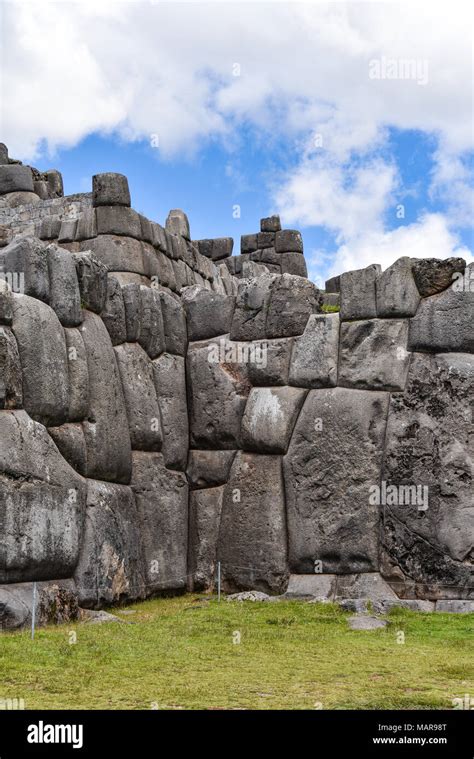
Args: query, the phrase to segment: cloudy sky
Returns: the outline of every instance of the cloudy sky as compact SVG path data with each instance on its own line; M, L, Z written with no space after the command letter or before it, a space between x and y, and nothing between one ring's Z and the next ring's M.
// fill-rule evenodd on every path
M1 3L2 83L0 138L10 147L10 155L43 169L53 167L63 171L66 194L90 190L92 173L116 170L129 176L133 207L162 223L171 207L182 207L189 215L193 238L233 235L237 253L240 234L257 231L260 217L278 211L285 226L302 229L309 272L319 284L328 276L378 261L384 268L401 255L473 258L473 147L472 2L287 2L174 2L130 0L65 2L5 0Z

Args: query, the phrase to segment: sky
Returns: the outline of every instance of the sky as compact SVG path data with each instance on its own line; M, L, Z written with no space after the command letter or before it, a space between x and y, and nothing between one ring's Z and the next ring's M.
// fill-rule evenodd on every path
M54 167L62 171L66 194L90 191L92 174L113 170L128 176L134 209L163 224L170 208L182 208L189 216L192 238L233 236L235 253L239 252L240 235L258 231L260 218L278 212L284 227L302 230L309 275L320 286L330 276L378 262L385 268L401 256L474 259L473 212L473 115L472 2L294 2L166 2L162 0L1 1L1 47L0 140L8 144L10 155L43 170Z

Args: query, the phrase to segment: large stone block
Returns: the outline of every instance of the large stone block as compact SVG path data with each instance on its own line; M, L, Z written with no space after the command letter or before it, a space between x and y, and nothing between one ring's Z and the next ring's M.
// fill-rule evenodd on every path
M214 587L216 575L216 568L217 546L224 490L222 486L191 492L189 502L189 572L191 576L190 590L210 590Z
M91 478L128 484L130 479L131 467L131 446L122 385L109 335L101 319L93 313L86 312L84 321L80 328L86 351L89 381L89 416L83 424L87 450L87 476Z
M81 297L75 263L72 253L51 243L47 248L47 256L50 288L49 303L64 327L77 327L82 321Z
M144 258L142 244L139 239L135 239L131 236L121 236L116 233L100 233L96 238L87 240L81 242L81 250L91 250L94 256L105 265L108 271L121 271L135 273L144 276L148 276L147 271L147 267ZM117 206L117 210L122 211L132 210Z
M104 307L107 294L107 267L94 256L90 250L78 253L73 253L80 290L81 300L83 307L97 314L101 313Z
M36 420L47 426L57 426L67 421L69 402L69 377L65 338L63 329L54 311L48 306L40 301L25 295L14 294L13 307L13 331L17 342L23 378L23 404L26 411Z
M374 319L365 321L345 322L341 323L339 373L338 382L340 386L377 390L404 390L411 355L407 350L408 331L409 325L408 320L384 319Z
M280 254L280 259L279 263L281 267L281 274L287 273L307 278L308 275L306 261L304 257L301 253L291 252L285 252Z
M39 627L49 624L62 624L77 620L79 612L75 583L69 579L36 583L35 618L35 627ZM0 630L22 629L30 626L32 621L34 589L33 583L12 583L12 584L0 586Z
M0 277L0 324L7 326L11 326L13 319L13 301L12 292L7 280Z
M289 560L292 571L299 573L312 573L317 566L324 573L374 572L378 567L379 507L369 503L370 485L379 483L382 458L385 426L389 397L388 393L333 388L310 391L298 419L284 463L289 537Z
M260 228L261 232L277 232L281 230L281 224L279 215L273 215L268 217L262 218L260 221Z
M108 172L92 176L92 201L94 207L101 206L130 206L130 195L127 177L121 174Z
M89 385L87 358L83 339L80 331L76 328L64 328L66 344L69 376L69 395L68 418L69 422L81 421L88 415Z
M266 333L268 338L298 335L303 333L310 315L321 311L322 299L321 292L313 283L304 278L288 274L283 274L276 278L272 284L266 322Z
M241 421L250 389L245 362L239 360L239 345L224 338L220 338L205 342L194 343L189 346L187 357L188 396L189 406L190 442L191 447L213 449L234 449L240 447Z
M396 587L404 596L413 582L429 590L430 597L453 598L474 597L474 565L472 561L474 526L473 480L474 464L472 400L474 396L474 357L466 354L449 353L435 356L413 354L406 391L392 395L388 419L382 479L388 484L417 486L421 499L386 498L387 504L383 504L384 520L384 549L386 556L385 572L397 583Z
M466 263L464 259L455 257L442 260L433 258L417 259L412 259L411 263L412 267L412 273L419 292L422 297L427 297L441 292L449 287L453 282L454 275L457 273L463 273L466 267Z
M204 340L220 335L228 334L231 327L235 303L235 297L211 292L198 286L186 288L183 292L182 299L187 318L187 325L188 337L190 341Z
M0 327L0 409L10 409L21 408L23 399L22 386L22 376L20 360L16 340L11 330L7 327Z
M160 295L159 291L153 288L144 287L140 287L140 330L138 340L151 359L157 358L165 349L164 329Z
M164 337L165 349L167 353L175 354L181 356L185 356L187 347L187 328L185 311L179 299L161 290L160 298L163 322Z
M242 445L245 450L254 451L260 453L268 453L279 454L286 453L291 435L298 415L306 395L306 391L300 388L288 387L275 387L273 388L252 388L249 395L242 421Z
M0 464L0 523L2 527L0 534L0 583L19 582L70 577L76 565L82 536L86 490L85 482L62 457L44 427L31 419L25 411L1 411Z
M377 313L376 302L376 292L375 283L377 278L381 272L381 267L377 264L373 264L363 269L355 270L343 273L340 277L340 286L341 302L340 315L342 320L367 319L376 317Z
M252 385L269 387L289 384L288 380L290 364L290 359L293 343L293 338L284 338L282 339L276 339L257 341L248 344L248 358L247 367L249 379Z
M107 297L105 303L104 309L101 314L101 318L105 325L109 334L113 346L123 344L127 339L127 328L125 306L121 286L115 277L109 275L107 281Z
M34 188L32 171L30 167L17 164L7 164L5 165L0 165L0 195L13 192L33 192Z
M139 240L141 239L141 225L138 213L131 208L123 206L101 206L96 209L96 215L97 231L98 235L117 235L130 237Z
M173 469L184 470L186 466L189 435L186 390L185 359L180 356L165 353L152 362L154 383L161 416L163 435L163 442L162 451L166 467Z
M45 244L34 236L16 237L0 254L0 261L4 272L12 278L11 289L17 293L25 294L48 303L50 290L48 267L48 258Z
M132 282L122 287L122 294L125 318L125 325L126 339L129 343L138 341L140 333L140 317L141 309L140 286L138 283Z
M302 336L295 338L291 359L289 378L289 384L301 387L315 388L335 386L337 381L339 338L339 314L312 314L309 318L304 332Z
M57 427L49 427L48 432L52 438L62 456L70 465L76 471L85 477L86 471L87 452L83 430L81 424L77 423L68 423Z
M474 263L466 268L465 277L459 277L449 289L425 299L421 303L415 317L410 321L409 340L409 350L427 352L457 352L474 353Z
M187 240L190 240L190 230L188 216L180 209L171 209L166 220L165 227L170 234L180 235Z
M303 253L303 240L300 232L296 230L283 230L281 231L277 231L275 235L275 248L277 253L292 252L296 252Z
M413 316L416 312L421 298L412 273L412 259L403 256L383 272L376 280L376 292L377 316L384 318Z
M232 466L229 482L225 487L219 536L217 558L221 563L221 573L224 590L254 589L279 593L285 588L288 576L286 522L284 492L281 468L281 457L238 452Z
M154 375L152 363L147 355L138 343L125 343L114 348L122 384L129 427L132 449L139 450L161 450L163 438L162 433L160 411L154 385Z
M210 488L214 488L227 482L229 475L231 466L236 452L231 450L190 450L186 472L187 478L191 489Z
M80 606L87 608L99 608L104 605L126 602L144 598L146 594L145 566L139 512L131 489L126 486L90 480L88 486L85 531L78 564L74 574Z
M230 334L231 340L257 340L266 338L266 323L272 285L278 276L267 274L255 279L241 280L238 285L238 290Z
M147 594L162 590L186 588L187 581L188 511L188 488L184 474L166 469L162 455L158 453L133 452L133 470L131 486L135 494L141 526L141 541L143 545L146 566Z

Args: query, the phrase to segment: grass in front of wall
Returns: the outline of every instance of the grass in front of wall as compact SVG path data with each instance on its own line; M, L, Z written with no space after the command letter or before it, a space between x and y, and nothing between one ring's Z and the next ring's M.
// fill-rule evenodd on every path
M351 709L452 709L452 699L474 693L474 614L455 615L392 610L387 628L371 631L352 631L347 624L348 615L332 604L310 604L299 601L229 603L202 596L190 595L173 598L155 599L128 607L136 613L123 616L123 610L110 610L128 623L74 624L38 629L32 642L27 631L0 635L0 698L24 698L26 709ZM77 642L70 645L71 632L76 632ZM400 631L404 633L405 643L398 643Z

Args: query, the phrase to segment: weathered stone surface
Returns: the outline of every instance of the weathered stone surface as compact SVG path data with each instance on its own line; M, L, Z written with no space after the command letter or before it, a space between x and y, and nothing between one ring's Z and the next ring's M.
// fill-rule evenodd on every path
M48 184L49 190L49 194L51 198L58 197L63 197L64 194L63 189L63 182L61 173L57 170L53 169L50 169L44 172L44 177Z
M140 287L137 283L130 283L122 286L122 294L124 310L126 339L129 343L138 341L140 333L140 314L141 310Z
M384 318L413 316L416 312L420 301L420 295L412 274L412 260L408 257L402 257L379 275L376 281L376 293L377 315Z
M155 288L140 287L140 300L141 304L140 313L140 330L138 339L140 344L152 359L157 358L165 349L164 329L160 298L160 294Z
M378 390L404 390L411 355L407 350L407 345L409 324L408 320L384 319L374 319L365 321L345 322L341 323L339 369L338 384L342 386Z
M114 352L108 333L101 319L93 313L86 312L84 321L80 328L86 351L89 380L89 416L83 424L87 450L87 477L128 484L130 479L131 465L131 445L123 392Z
M77 620L79 611L78 609L76 588L73 580L65 580L38 582L36 586L35 627L39 627L49 624L62 624ZM0 586L0 630L20 629L31 626L33 603L33 583L13 583L6 585Z
M76 239L77 227L77 218L72 219L62 219L61 223L60 230L58 237L58 243L64 243L72 242Z
M250 388L245 364L239 361L238 344L230 341L225 337L204 342L194 343L189 346L187 357L188 394L189 408L190 443L193 448L220 449L234 449L240 447L240 432L241 422Z
M186 466L189 435L186 390L185 359L180 356L165 353L152 362L153 374L158 404L161 415L163 438L162 450L165 466L171 469L185 470Z
M169 233L183 236L186 240L190 240L190 230L188 216L181 209L171 209L166 220L165 227Z
M130 206L130 195L127 177L121 174L108 172L92 176L92 201L94 207L101 206Z
M232 450L190 450L186 472L189 484L191 489L210 488L214 488L227 482L229 475L231 466L236 452Z
M281 272L299 276L306 278L308 275L305 257L301 253L291 252L285 252L280 254L280 260Z
M374 264L365 268L343 273L340 277L340 286L341 302L340 315L342 320L365 319L373 318L377 316L375 283L382 270L379 264Z
M337 576L336 596L340 598L353 599L357 599L364 598L374 602L384 600L390 600L397 601L398 599L393 590L377 571L359 574L341 575Z
M80 290L81 300L83 307L95 313L101 313L104 307L107 294L107 267L102 263L93 255L91 251L85 251L81 253L73 253Z
M248 357L247 364L247 368L249 379L252 385L269 387L277 385L285 385L289 384L288 380L290 364L290 359L293 343L293 338L284 338L249 342L246 346Z
M64 332L66 343L69 380L69 394L68 419L70 422L81 421L88 415L89 385L87 358L83 339L79 330L75 328L65 328Z
M29 205L37 205L40 201L40 199L36 192L31 192L19 191L9 193L2 196L2 200L6 203L7 207L14 208L20 206Z
M232 465L229 483L225 486L217 557L221 564L221 573L224 589L230 591L237 589L254 589L280 593L286 586L288 575L285 507L280 457L238 452Z
M235 303L235 297L211 292L198 286L185 288L182 295L182 301L186 313L188 337L190 341L205 340L220 335L228 334L231 327Z
M165 351L168 353L185 356L187 347L187 327L185 311L181 303L168 293L161 291L160 298L163 322L164 338L164 343Z
M383 543L386 563L384 574L397 583L397 593L406 597L412 582L425 587L425 592L417 595L434 598L474 598L474 567L472 560L474 525L474 506L472 498L474 462L472 403L474 388L474 356L454 353L435 356L413 354L405 393L392 395L388 419L382 480L391 484L408 484L427 488L427 498L421 503L383 505L384 529Z
M457 352L474 353L474 263L466 268L465 275L454 282L450 288L438 294L425 299L421 303L415 317L410 321L409 342L409 350L435 352Z
M340 308L340 293L329 293L325 292L322 293L323 303L323 311L325 310L324 307L327 306ZM332 308L331 311L332 313Z
M276 275L267 274L255 279L239 281L238 290L230 334L231 340L258 340L266 337L266 322L270 299L271 287L276 279Z
M325 289L326 293L340 293L340 275L338 275L326 280L325 285Z
M32 417L46 426L57 426L67 421L69 401L69 379L65 337L64 332L56 315L50 307L40 301L25 295L13 294L13 332L17 342L23 378L23 406Z
M199 251L202 255L207 257L214 261L219 261L232 255L233 245L233 238L228 237L224 238L205 239L196 241L198 246Z
M453 282L453 275L456 273L463 273L466 267L465 259L452 257L443 260L434 258L418 259L412 259L411 264L414 279L419 292L422 297L427 297L441 292L449 287Z
M10 409L21 408L23 399L22 386L22 376L20 360L16 340L11 330L3 325L0 329L0 409Z
M32 171L29 167L17 164L8 164L6 165L0 165L0 195L13 192L33 192L34 188Z
M101 314L101 318L105 325L109 334L113 346L123 344L127 339L127 330L125 308L121 287L119 283L113 276L109 275L107 282L107 296L104 308Z
M365 572L378 570L379 507L369 504L369 483L379 483L387 409L389 396L385 393L336 388L323 390L310 390L300 414L284 463L289 539L289 558L291 571L306 573L315 571L315 562L322 562L321 568L324 573Z
M74 574L78 595L79 604L87 608L98 608L103 605L143 598L146 593L145 568L138 509L131 489L126 486L92 480L88 480L87 504L84 535L78 564Z
M46 249L50 285L49 304L56 314L63 327L77 327L82 321L81 298L75 263L73 256L70 252L51 243Z
M79 217L77 223L75 238L76 241L82 241L87 239L91 239L97 236L96 216L93 208L86 208Z
M292 431L306 395L306 391L300 388L288 387L276 387L272 388L251 388L242 422L242 449L256 452L277 454L286 453Z
M249 253L258 249L257 238L257 234L252 234L248 235L241 235L241 254L245 254Z
M145 555L147 590L148 594L162 590L186 588L187 582L188 509L188 488L184 473L166 470L162 454L156 453L133 452L133 469L131 486L135 494L141 526L141 540Z
M1 411L0 464L0 523L2 527L0 534L0 583L70 577L76 564L82 535L85 503L85 482L63 459L44 427L31 419L25 411Z
M337 381L339 339L339 314L312 314L309 318L304 332L302 336L295 338L291 359L289 378L289 383L294 386L313 388L335 386Z
M189 502L189 572L191 576L190 590L212 590L215 583L217 546L224 490L224 486L191 491Z
M271 248L275 248L275 233L271 232L258 232L257 235L257 239L258 249Z
M131 208L123 206L101 206L96 209L96 217L97 231L98 235L114 235L125 236L139 240L141 239L141 228L140 219L138 213Z
M147 268L145 264L142 244L139 239L134 238L111 233L108 234L99 232L99 234L96 238L87 240L81 242L81 250L90 249L95 257L105 265L108 271L120 271L136 273L142 275L147 275ZM121 211L132 210L117 206L117 210Z
M303 240L300 232L296 230L283 230L281 231L277 231L275 235L275 248L277 253L292 252L296 252L303 253Z
M29 236L15 238L0 254L0 261L4 273L8 273L13 278L11 288L14 292L28 295L48 303L50 290L46 246L37 238Z
M357 630L369 630L382 629L386 627L388 623L387 621L370 615L362 614L356 614L349 618L348 622L350 629Z
M85 476L86 472L86 464L87 456L85 440L83 430L81 424L77 423L68 423L57 427L49 427L48 431L62 456L79 474Z
M288 274L283 274L276 278L272 284L266 322L266 333L268 338L298 335L303 333L310 315L321 311L322 297L318 288L311 282L304 278Z
M436 603L436 612L449 613L474 613L474 601L462 600L438 600Z
M0 277L0 324L7 326L11 326L13 319L13 299L11 290L7 280Z
M115 347L115 354L122 383L129 428L132 449L157 451L161 449L163 438L161 424L161 416L155 389L152 363L140 345L136 343L126 343Z
M334 600L336 596L336 591L338 575L332 574L312 573L314 574L291 574L285 594L285 597L302 598L310 596L315 598L329 600Z
M277 232L281 230L281 224L279 215L271 215L273 216L262 218L260 221L260 228L261 232Z

